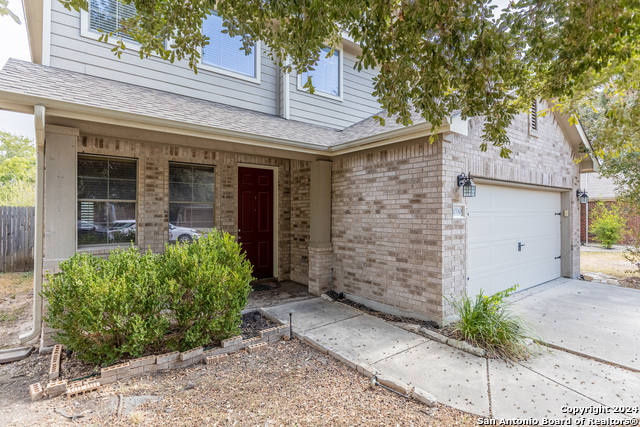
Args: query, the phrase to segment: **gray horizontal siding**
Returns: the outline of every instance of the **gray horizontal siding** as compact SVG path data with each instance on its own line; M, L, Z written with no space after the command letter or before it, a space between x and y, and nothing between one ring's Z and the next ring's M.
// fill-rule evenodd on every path
M197 75L188 66L186 61L172 63L153 57L141 60L136 51L126 51L119 60L111 51L113 46L80 35L80 13L66 10L59 1L52 1L51 66L146 87L270 114L277 114L279 92L277 86L277 67L268 57L263 47L261 62L261 83L256 84L200 68ZM371 95L373 89L372 78L376 72L372 70L354 71L355 55L345 50L344 54L343 87L344 94L342 102L307 93L297 89L297 78L294 72L290 80L291 110L291 120L340 129L351 125L379 111L381 107Z
M317 125L327 126L338 129L342 129L360 121L380 111L381 107L377 101L372 95L373 89L373 78L377 72L373 70L364 70L360 72L353 69L355 62L355 56L345 50L343 54L344 63L343 74L343 101L335 100L303 91L297 89L297 75L293 72L290 84L291 114L291 119Z
M60 2L52 1L51 66L155 89L271 114L276 114L276 67L263 52L261 60L261 82L258 84L218 74L209 70L199 69L197 76L188 66L187 61L172 63L156 58L148 58L141 60L135 51L125 52L120 60L110 51L113 46L80 36L80 13L66 11Z

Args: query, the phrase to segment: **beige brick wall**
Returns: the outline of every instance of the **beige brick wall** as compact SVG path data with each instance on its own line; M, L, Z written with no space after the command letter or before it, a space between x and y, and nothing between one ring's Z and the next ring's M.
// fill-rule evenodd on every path
M470 119L468 137L456 135L451 143L440 141L430 145L426 139L400 144L395 148L376 151L335 160L333 169L332 234L334 253L334 288L349 294L408 310L439 321L452 313L451 309L444 297L462 293L466 288L466 221L452 219L452 203L466 203L455 179L461 172L470 172L474 176L490 179L563 188L575 192L579 182L579 166L572 160L576 157L553 116L539 118L538 138L529 135L528 115L520 115L508 131L513 152L510 159L500 159L499 150L490 147L486 153L480 150L482 127L482 119ZM570 197L572 233L571 241L572 275L577 275L579 267L579 207L575 197Z
M440 226L441 220L441 144L430 145L426 138L407 146L335 160L332 175L332 237L334 253L334 290L417 312L435 318L440 310L440 288L442 279Z
M214 226L233 235L237 235L237 206L238 202L237 177L238 164L272 166L277 168L278 190L277 198L278 206L278 269L277 276L282 280L288 280L291 269L291 183L290 160L183 147L177 145L173 146L84 135L79 137L78 146L78 153L105 155L134 158L138 161L137 245L144 250L149 247L155 252L163 252L168 238L168 171L169 161L211 165L215 166L216 177L214 219ZM106 254L110 248L87 249L94 254Z
M307 285L309 281L309 250L310 228L310 166L311 162L305 161L291 160L291 280Z

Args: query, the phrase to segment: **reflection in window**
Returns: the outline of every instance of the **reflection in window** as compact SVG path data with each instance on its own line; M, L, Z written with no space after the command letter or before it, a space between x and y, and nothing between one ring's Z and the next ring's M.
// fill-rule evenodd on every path
M136 183L137 167L134 161L111 158L80 156L78 160L78 180L77 195L78 203L77 236L78 246L97 244L124 243L135 242L136 224Z
M313 86L315 90L331 95L340 96L340 59L338 50L334 50L333 56L326 57L332 49L325 48L320 51L320 57L317 63L313 66L314 70L302 73L301 80L302 85L306 84L309 76L311 77Z
M89 0L89 29L96 31L100 31L108 33L112 32L116 35L125 39L132 40L131 38L117 31L120 27L120 22L124 19L132 18L136 12L135 5L131 4L126 5L117 0Z
M243 45L241 36L231 37L227 34L222 32L224 28L222 24L224 19L213 12L204 20L202 29L205 36L209 37L209 44L203 47L202 63L224 69L252 77L256 77L256 70L255 47L252 49L250 54L246 55L245 50L241 50Z
M214 167L207 167L170 163L169 174L169 241L191 242L204 232L208 231L214 227L214 194L215 188Z

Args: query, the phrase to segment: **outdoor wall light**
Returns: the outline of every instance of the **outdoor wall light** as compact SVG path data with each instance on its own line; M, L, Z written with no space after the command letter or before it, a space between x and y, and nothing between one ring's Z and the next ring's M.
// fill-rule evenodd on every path
M472 178L469 172L469 175L461 174L458 177L458 186L463 188L463 197L476 197L476 185L472 182Z
M578 190L580 189L576 190L576 195L577 197L580 201L580 203L584 204L588 203L589 198L586 190Z

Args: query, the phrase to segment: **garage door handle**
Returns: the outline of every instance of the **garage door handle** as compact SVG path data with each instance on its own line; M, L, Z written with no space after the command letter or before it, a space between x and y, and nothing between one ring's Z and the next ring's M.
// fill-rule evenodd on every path
M518 245L518 251L521 251L521 248L525 246L526 245L519 242Z

